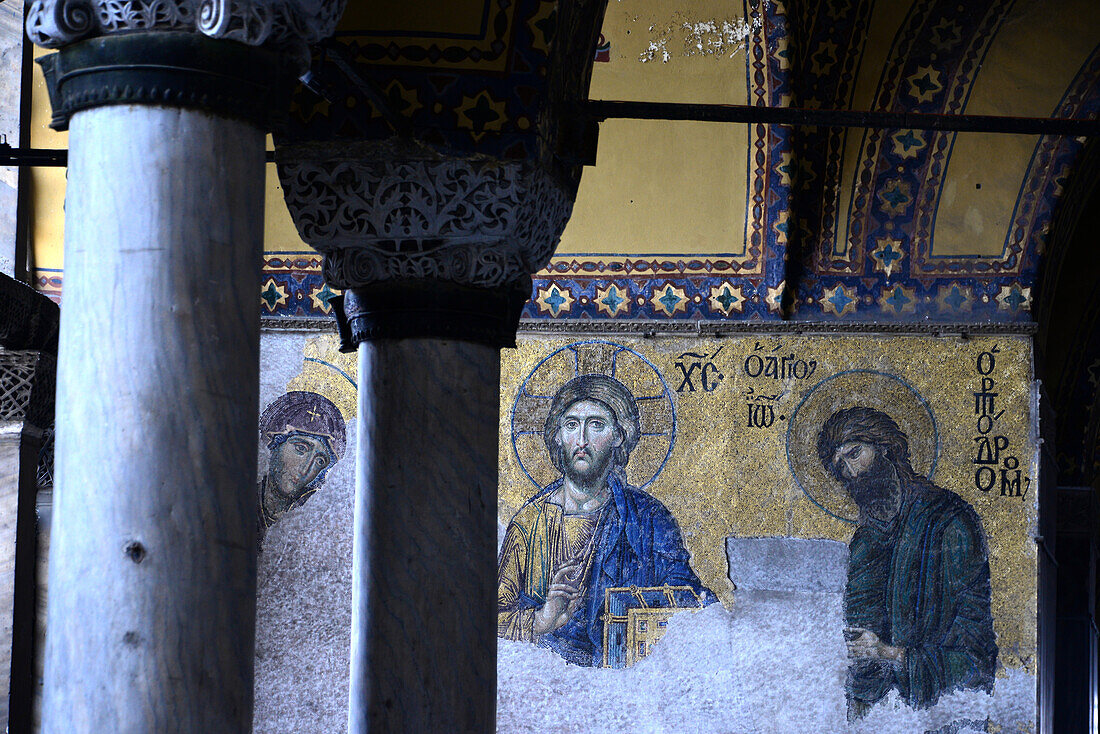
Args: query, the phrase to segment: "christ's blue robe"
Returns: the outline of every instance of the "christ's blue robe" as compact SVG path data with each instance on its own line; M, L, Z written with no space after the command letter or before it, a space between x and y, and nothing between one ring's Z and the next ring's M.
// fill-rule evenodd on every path
M603 609L606 589L618 587L688 586L707 604L717 602L715 595L703 585L689 565L689 556L674 518L659 500L611 475L608 479L610 498L601 511L595 534L591 561L581 604L566 624L550 633L537 636L533 641L552 650L572 664L600 667L603 663ZM542 490L522 507L510 525L501 554L501 575L499 579L498 612L502 620L515 621L522 612L539 608L544 603L551 568L544 568L537 549L545 545L546 512L549 497L562 486L560 479ZM501 621L501 634L507 634L508 622Z

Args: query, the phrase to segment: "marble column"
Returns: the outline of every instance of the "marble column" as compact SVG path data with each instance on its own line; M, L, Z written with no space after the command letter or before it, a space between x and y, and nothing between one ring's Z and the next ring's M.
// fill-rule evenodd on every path
M499 386L499 351L486 345L443 339L361 341L359 348L359 430L357 447L351 679L349 721L350 732L387 731L492 731L495 723L495 608L497 402Z
M30 77L25 74L24 64L29 63L30 44L25 38L22 30L23 2L0 3L0 140L15 148L28 143L21 135L23 129L28 129L29 95L22 95L24 81ZM25 279L26 257L25 247L21 246L24 236L20 232L25 213L19 211L19 201L28 189L29 171L15 167L0 167L0 272Z
M349 732L426 731L490 732L495 729L496 667L496 509L500 348L513 345L520 312L530 293L530 275L550 257L570 212L575 188L532 162L454 159L430 155L387 160L391 146L365 143L329 151L328 159L317 160L318 148L280 151L280 174L291 212L308 242L325 250L325 279L345 292L333 301L344 349L360 353L353 584L353 614ZM369 221L379 226L369 233L349 234L347 223ZM418 191L423 195L392 198L394 190ZM407 237L414 222L416 239Z
M3 694L0 704L0 721L6 721L10 732L30 731L36 686L35 663L41 653L36 644L36 499L38 462L44 439L43 424L52 421L55 357L46 352L2 350L0 354L0 379L4 414L0 422L0 584L0 688ZM34 406L34 402L46 404L47 410ZM14 403L21 398L27 401L19 407ZM12 395L23 391L23 396Z
M471 49L412 34L399 47L367 30L334 38L314 65L310 88L328 101L301 92L285 133L276 136L276 159L287 205L303 240L323 254L325 282L344 293L331 301L345 351L359 351L359 415L353 568L353 618L349 710L349 732L428 731L489 732L495 730L497 473L500 348L513 346L520 314L531 293L531 275L548 263L570 215L583 165L595 161L596 123L571 113L586 95L604 0L550 4L523 0L491 20L496 40ZM481 9L427 1L417 7L425 21L480 22ZM369 28L394 26L381 5ZM418 62L378 57L380 47Z
M51 546L44 729L101 731L242 730L250 719L255 580L254 480L258 405L259 310L255 307L262 243L263 132L256 126L195 111L166 108L111 106L80 112L72 120L66 209L68 222L65 251L66 283L59 356L54 523Z
M263 225L264 131L283 98L278 92L300 69L308 36L331 32L340 3L169 2L136 9L106 1L64 0L32 3L26 27L33 41L62 49L42 62L54 112L53 126L71 131L66 202L65 289L58 362L55 489L50 555L43 728L45 732L246 732L251 724L256 540L254 497L258 400L259 291Z

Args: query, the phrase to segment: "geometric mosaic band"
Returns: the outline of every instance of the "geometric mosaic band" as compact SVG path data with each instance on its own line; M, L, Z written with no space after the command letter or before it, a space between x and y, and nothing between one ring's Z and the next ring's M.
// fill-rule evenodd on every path
M662 320L784 320L780 310L781 288L723 270L724 261L612 258L613 269L590 260L582 268L570 256L555 256L548 267L534 275L531 297L522 310L523 318L559 320L580 319L611 320L649 319ZM792 316L794 320L851 321L929 320L940 322L982 320L1006 322L1031 320L1032 284L1013 278L983 279L963 277L932 283L927 289L916 283L885 285L841 278L820 279ZM321 271L322 257L318 253L296 252L265 254L259 304L263 317L332 318L330 299L342 292L325 284ZM56 270L36 271L36 289L60 303L64 273ZM698 273L710 266L710 274Z

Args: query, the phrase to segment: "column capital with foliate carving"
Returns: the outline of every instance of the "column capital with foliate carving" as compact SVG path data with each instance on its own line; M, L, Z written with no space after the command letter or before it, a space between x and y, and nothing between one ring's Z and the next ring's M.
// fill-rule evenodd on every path
M340 289L392 281L429 279L473 287L506 288L544 266L554 251L572 209L574 188L560 183L535 161L505 161L488 158L450 158L423 148L398 152L389 141L323 146L282 147L276 157L285 199L303 240L325 255L325 280Z
M411 34L399 42L372 29L387 26L384 6L344 23L339 36L324 42L311 70L311 83L298 89L285 131L275 135L276 158L285 199L302 239L324 255L325 281L346 291L343 300L331 301L347 348L365 340L412 338L461 339L498 346L513 345L519 314L531 294L531 274L546 266L570 217L583 166L595 162L597 123L571 113L575 102L587 96L595 48L606 0L519 0L486 4L489 21L480 20L482 11L442 1L423 4L427 20L481 23L481 35L469 43Z
M61 51L40 59L53 108L52 128L66 130L70 116L80 110L112 104L145 104L195 108L247 120L268 128L285 110L289 82L309 68L309 46L332 34L347 0L142 0L133 3L114 0L31 0L27 13L26 30L33 43Z
M460 335L474 341L511 344L519 311L530 292L530 274L545 266L554 252L572 210L576 184L560 181L537 161L445 156L411 142L404 147L391 141L286 146L278 148L277 163L285 199L302 239L323 254L325 282L349 291L344 304L354 342L367 338Z
M313 44L332 34L343 11L346 0L142 0L138 2L119 2L115 0L31 0L27 14L26 29L31 40L40 46L58 48L92 37L119 32L168 30L193 31L214 39L231 40L251 45L296 43Z

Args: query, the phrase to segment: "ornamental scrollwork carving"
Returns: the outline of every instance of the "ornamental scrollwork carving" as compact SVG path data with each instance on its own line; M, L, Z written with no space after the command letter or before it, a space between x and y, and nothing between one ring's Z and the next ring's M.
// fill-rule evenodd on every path
M212 38L238 41L251 45L290 45L302 47L331 35L343 11L346 0L32 0L27 13L26 31L31 40L41 46L57 48L89 37L123 31L174 30L196 31Z
M299 39L311 45L332 34L343 11L346 0L201 0L197 27L199 31L211 37L238 41L251 45L260 45L268 41L290 38Z
M43 433L42 444L39 455L38 464L36 470L36 483L38 489L52 489L54 484L54 447L55 443L54 434L54 429L50 428Z
M531 162L453 159L429 160L356 160L281 162L279 172L286 201L303 240L325 255L324 275L328 283L345 289L384 281L429 279L495 289L519 281L545 265L552 255L571 212L573 198L542 168Z
M36 44L48 47L57 47L92 35L100 27L96 8L90 0L57 0L51 1L40 0L31 3L27 12L26 29L28 37Z

